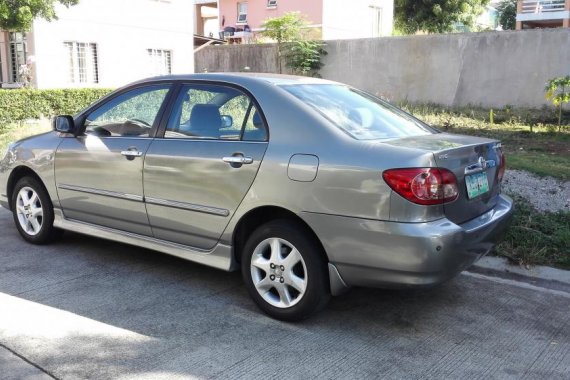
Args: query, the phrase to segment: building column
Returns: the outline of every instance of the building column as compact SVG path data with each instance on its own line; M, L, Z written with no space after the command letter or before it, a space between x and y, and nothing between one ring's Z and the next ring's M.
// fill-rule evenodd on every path
M519 0L517 2L517 9L516 13L518 17L519 14L522 14L522 2L523 1ZM522 28L522 22L520 21L516 21L516 30L521 30ZM566 0L569 1L570 1L570 0Z
M563 28L570 28L570 17L563 20ZM566 12L570 12L570 0L566 0L565 3L565 10Z

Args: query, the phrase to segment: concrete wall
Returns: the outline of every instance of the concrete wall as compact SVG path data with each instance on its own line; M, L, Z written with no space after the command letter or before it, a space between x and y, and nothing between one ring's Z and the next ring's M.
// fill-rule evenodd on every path
M155 74L147 49L171 50L171 68L173 74L193 72L193 3L187 0L154 1L128 0L82 0L78 5L67 8L60 5L56 7L58 19L50 22L40 19L34 21L32 32L28 36L28 56L32 56L35 62L35 84L39 88L80 87L117 87ZM64 46L65 41L97 44L99 83L70 83L69 53Z
M320 73L324 78L343 82L395 101L405 100L416 103L434 103L451 106L476 105L487 107L502 107L506 105L530 107L540 107L546 103L543 89L547 80L557 76L570 75L570 29L544 29L538 30L440 35L328 41L326 49L329 54L323 58L325 65ZM274 46L270 45L208 47L195 55L196 71L206 68L210 71L241 71L245 65L251 67L252 71L267 72L277 72Z

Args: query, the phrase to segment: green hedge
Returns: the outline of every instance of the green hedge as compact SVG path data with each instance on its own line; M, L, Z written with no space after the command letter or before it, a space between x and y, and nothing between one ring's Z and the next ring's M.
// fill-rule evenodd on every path
M4 125L29 119L38 119L44 117L50 117L62 114L74 114L108 93L113 90L107 89L62 89L46 90L24 89L14 89L12 90L0 89L0 128Z

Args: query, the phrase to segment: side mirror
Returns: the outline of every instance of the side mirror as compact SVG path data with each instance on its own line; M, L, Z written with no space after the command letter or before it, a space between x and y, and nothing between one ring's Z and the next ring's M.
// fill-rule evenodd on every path
M53 120L53 129L58 132L65 133L71 133L75 134L75 125L73 117L68 115L59 115L61 116L56 116Z
M231 128L233 124L233 120L232 116L226 115L221 115L222 124L222 128Z

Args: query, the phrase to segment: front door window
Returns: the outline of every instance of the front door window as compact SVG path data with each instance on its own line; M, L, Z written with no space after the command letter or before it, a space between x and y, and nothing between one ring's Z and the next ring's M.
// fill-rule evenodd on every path
M158 85L156 86L144 87L135 89L122 94L111 100L100 107L87 116L85 123L85 134L90 135L113 137L149 137L154 126L169 89L169 85Z

